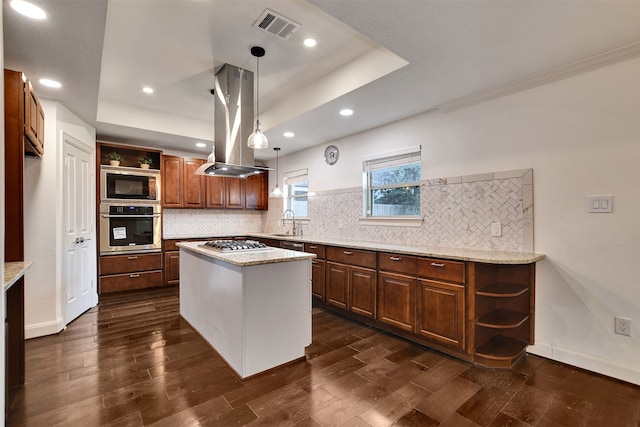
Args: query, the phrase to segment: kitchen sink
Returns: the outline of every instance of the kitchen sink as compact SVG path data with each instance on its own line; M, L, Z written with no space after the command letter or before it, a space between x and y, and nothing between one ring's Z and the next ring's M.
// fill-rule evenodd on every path
M280 237L297 237L290 234L280 233L273 233L275 234L271 234L271 236Z

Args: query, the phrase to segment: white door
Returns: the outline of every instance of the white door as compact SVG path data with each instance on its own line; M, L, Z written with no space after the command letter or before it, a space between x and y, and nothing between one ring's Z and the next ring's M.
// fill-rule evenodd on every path
M65 325L69 323L97 303L97 296L95 282L95 203L93 195L95 186L94 176L93 156L89 148L63 133L63 187L64 257L63 261L64 315Z

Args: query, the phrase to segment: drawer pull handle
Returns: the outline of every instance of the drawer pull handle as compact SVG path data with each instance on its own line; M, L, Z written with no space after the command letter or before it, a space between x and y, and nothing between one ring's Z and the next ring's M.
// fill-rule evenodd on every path
M136 256L128 256L128 260L135 260L139 258Z
M353 255L353 252L349 251L344 251L344 254L347 255Z
M445 264L443 263L437 263L433 262L432 261L431 266L440 268L444 268L445 266Z
M129 277L132 278L136 278L140 277L140 274L130 274Z
M400 261L403 259L400 257L390 257L390 260L393 261Z
M313 245L310 245L309 248L312 249L317 249L317 246Z

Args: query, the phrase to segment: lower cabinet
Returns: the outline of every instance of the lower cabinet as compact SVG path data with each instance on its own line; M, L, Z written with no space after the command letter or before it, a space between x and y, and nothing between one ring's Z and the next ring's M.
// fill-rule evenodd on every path
M415 311L416 279L414 277L386 272L380 272L378 276L378 320L384 323L388 324L406 331L413 332L415 321Z
M316 299L320 301L325 301L325 274L326 262L323 260L313 259L311 267L312 275L312 296Z
M416 328L417 334L442 344L464 350L465 346L465 286L462 285L422 279L417 279L418 294L416 308L417 317Z
M99 289L99 294L147 288L162 286L162 253L140 253L136 254L101 256L99 264L100 266Z
M357 267L349 267L349 293L348 308L351 312L375 319L376 309L376 271L372 269Z
M170 251L164 253L164 285L175 285L179 283L179 259L180 261L179 251Z
M368 318L375 318L376 314L377 288L376 252L334 247L326 247L326 269L325 286L327 303Z

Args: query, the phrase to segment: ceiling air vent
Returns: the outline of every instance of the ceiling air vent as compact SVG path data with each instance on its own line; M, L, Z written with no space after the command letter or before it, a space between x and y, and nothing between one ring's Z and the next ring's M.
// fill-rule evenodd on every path
M269 9L266 9L254 24L254 27L260 28L277 37L283 40L287 40L301 25Z

